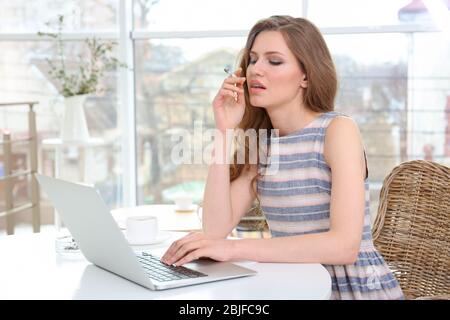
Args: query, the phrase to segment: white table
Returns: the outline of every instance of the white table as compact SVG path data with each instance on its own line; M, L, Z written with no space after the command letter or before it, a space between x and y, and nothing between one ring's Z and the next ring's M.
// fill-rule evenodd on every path
M217 300L280 299L284 300L297 299L329 299L331 292L331 279L326 269L321 264L301 264L238 262L242 265L257 270L258 274L254 276L228 280L162 291L152 291L97 267L91 264L79 253L69 257L59 255L55 253L54 242L54 234L49 232L38 234L5 236L0 238L0 300L5 299L130 299ZM173 237L162 244L145 247L157 254L161 254L174 239L184 234L178 233L172 233Z

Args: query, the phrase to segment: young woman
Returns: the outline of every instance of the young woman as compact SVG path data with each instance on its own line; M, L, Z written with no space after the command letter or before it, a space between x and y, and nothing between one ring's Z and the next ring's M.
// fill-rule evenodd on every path
M247 163L227 163L225 157L230 141L217 139L214 150L215 162L209 168L203 204L203 232L192 233L173 243L161 259L164 263L181 265L204 256L221 261L245 259L263 262L287 262L322 263L332 276L332 299L404 299L398 283L372 242L369 207L368 171L364 149L358 127L352 119L333 111L337 85L336 71L329 51L319 30L308 20L286 16L273 16L257 23L250 31L239 68L233 77L227 77L213 102L216 127L223 133L230 129L278 129L279 135L269 137L269 158L277 159L277 174L268 174L264 165ZM251 206L257 198L271 230L272 238L232 240L225 239ZM276 144L279 148L270 148Z

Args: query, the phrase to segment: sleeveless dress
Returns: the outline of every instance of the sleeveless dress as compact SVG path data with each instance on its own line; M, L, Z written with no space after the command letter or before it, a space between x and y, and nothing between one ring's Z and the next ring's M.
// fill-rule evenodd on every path
M325 161L323 153L326 128L335 117L345 115L335 112L328 112L320 115L303 129L288 135L280 137L271 137L269 141L269 152L266 164L259 164L259 170L260 176L257 181L257 190L262 211L267 220L272 237L280 237L325 232L329 230L330 224L331 170ZM324 265L330 274L332 281L332 292L331 299L404 299L403 293L396 279L388 267L383 258L373 245L371 229L371 221L369 207L369 184L367 176L365 182L365 194L366 198L362 239L357 260L353 265Z

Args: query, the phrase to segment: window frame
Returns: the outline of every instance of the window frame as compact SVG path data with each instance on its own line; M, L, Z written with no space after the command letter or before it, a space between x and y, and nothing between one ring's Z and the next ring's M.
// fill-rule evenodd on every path
M119 59L128 65L128 69L118 70L120 104L118 104L119 121L119 126L122 131L121 150L123 167L122 188L123 206L137 206L137 200L137 142L136 121L135 66L133 54L136 41L143 40L218 37L247 37L249 30L210 30L199 31L191 30L171 32L167 31L156 32L133 29L133 11L134 1L120 0L118 8L118 31L103 31L85 30L80 32L70 31L62 32L63 39L68 40L81 41L88 37L95 37L102 40L114 40L118 42L119 52ZM409 44L412 40L413 33L436 32L442 31L432 23L426 24L412 24L344 27L333 27L319 28L324 35L349 34L392 33L402 33L410 36ZM43 41L42 37L33 32L0 32L0 41ZM308 18L308 0L303 0L299 10L299 16ZM378 190L381 186L380 182L372 182L373 187ZM413 58L412 53L409 47L408 64ZM412 118L408 111L408 128L411 124ZM411 141L408 141L408 153L411 149Z

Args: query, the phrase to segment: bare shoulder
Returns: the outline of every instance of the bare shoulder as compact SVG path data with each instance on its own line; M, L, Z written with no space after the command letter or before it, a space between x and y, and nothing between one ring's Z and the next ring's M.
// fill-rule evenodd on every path
M334 159L348 159L350 157L358 155L358 159L363 152L363 144L359 128L356 122L351 118L342 116L338 116L331 121L326 131L324 150L324 156L328 164L332 164Z
M330 123L327 129L327 136L332 137L330 138L337 137L338 137L346 134L360 136L358 124L351 118L349 117L340 116L336 116Z

